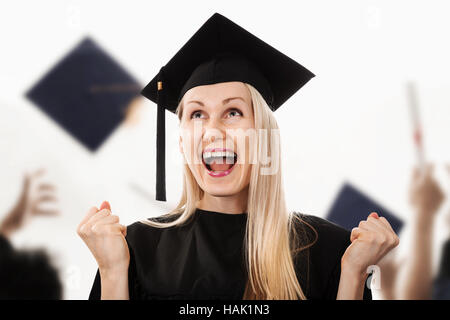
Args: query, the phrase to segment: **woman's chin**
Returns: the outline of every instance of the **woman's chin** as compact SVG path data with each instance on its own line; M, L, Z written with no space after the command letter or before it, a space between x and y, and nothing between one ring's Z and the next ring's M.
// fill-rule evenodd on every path
M209 194L210 196L217 197L229 197L235 195L239 193L239 189L238 191L235 186L213 185L208 185L204 187L204 192Z
M212 196L219 197L223 197L232 196L237 194L241 192L245 187L245 180L242 176L246 169L239 165L235 165L230 172L218 171L214 171L208 170L205 166L197 167L197 170L200 169L197 173L197 181L203 191L207 193Z
M207 175L203 177L202 189L212 196L220 197L231 196L239 193L241 189L239 185L239 180L234 177L228 176L218 178Z

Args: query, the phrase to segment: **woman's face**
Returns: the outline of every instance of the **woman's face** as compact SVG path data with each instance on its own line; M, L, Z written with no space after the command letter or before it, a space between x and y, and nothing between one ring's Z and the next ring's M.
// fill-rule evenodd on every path
M250 179L251 165L249 159L249 143L246 135L254 131L254 121L252 104L250 92L242 82L226 82L194 87L185 93L182 106L180 146L189 167L201 189L212 196L229 196L237 194L248 187Z

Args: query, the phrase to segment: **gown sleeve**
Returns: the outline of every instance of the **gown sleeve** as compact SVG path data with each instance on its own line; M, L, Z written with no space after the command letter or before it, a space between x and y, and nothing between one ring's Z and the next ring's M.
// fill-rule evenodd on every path
M98 268L97 270L93 284L89 295L89 300L100 300L101 298L101 282Z
M300 269L299 273L305 273L309 275L309 286L306 286L310 299L331 300L336 300L339 286L341 270L341 258L348 247L351 243L350 238L350 231L346 230L339 226L324 219L314 216L301 214L300 217L311 225L317 233L317 237L311 232L311 228L302 226L300 230L308 240L315 239L314 243L310 249L310 255L309 270ZM372 300L371 290L365 284L363 300Z

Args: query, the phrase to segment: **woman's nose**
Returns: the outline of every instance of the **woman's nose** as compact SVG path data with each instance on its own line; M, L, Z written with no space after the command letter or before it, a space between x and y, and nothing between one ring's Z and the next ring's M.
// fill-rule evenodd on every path
M205 128L205 130L203 136L203 141L207 143L211 143L215 141L223 139L223 137L222 133L219 129L215 128Z
M221 120L216 117L211 117L208 122L204 122L204 130L203 137L204 141L209 142L213 142L217 140L224 139L224 129L220 121Z

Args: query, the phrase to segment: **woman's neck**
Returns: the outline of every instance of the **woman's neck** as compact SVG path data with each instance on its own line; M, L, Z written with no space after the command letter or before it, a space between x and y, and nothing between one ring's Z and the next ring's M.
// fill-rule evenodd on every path
M217 197L212 195L205 192L203 197L197 204L197 208L204 210L211 211L233 214L238 214L243 213L247 211L248 187L246 189L237 194L229 196L225 196Z

